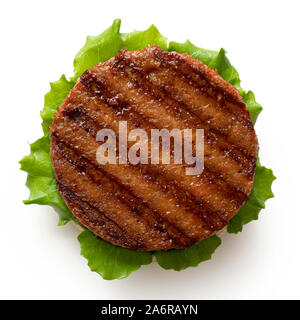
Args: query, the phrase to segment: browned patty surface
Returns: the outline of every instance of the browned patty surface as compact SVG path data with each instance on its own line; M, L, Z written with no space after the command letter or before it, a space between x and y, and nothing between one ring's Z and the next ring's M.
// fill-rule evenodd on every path
M51 148L50 153L59 190L65 202L79 222L98 236L114 244L138 250L166 250L174 248L186 248L201 240L210 236L225 226L247 200L252 187L257 156L258 143L249 113L237 90L221 78L217 73L189 55L163 51L157 45L142 50L132 52L120 51L117 56L86 71L79 79L58 110L51 126ZM140 127L148 132L153 128L180 129L193 128L204 129L205 169L200 176L185 175L185 165L141 165L99 164L96 159L96 150L102 143L96 141L96 133L103 128L111 128L117 133L119 121L127 121L129 130Z

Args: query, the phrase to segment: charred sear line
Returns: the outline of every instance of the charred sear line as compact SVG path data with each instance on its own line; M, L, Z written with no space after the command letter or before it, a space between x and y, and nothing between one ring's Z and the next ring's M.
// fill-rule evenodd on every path
M76 120L80 120L81 116L81 113L80 108L65 108L62 112L63 115L75 121Z
M190 193L180 187L176 180L167 179L169 178L162 174L161 170L154 166L146 166L145 169L145 175L149 181L156 181L168 192L172 194L176 194L177 199L180 199L180 203L187 208L190 213L201 217L204 223L206 223L207 227L213 231L221 230L228 222L221 216L219 211L213 211L209 209L209 202L202 200L198 200Z
M216 85L212 83L204 73L196 69L191 65L187 63L183 57L164 52L164 51L158 48L159 49L152 51L156 59L165 66L171 68L186 78L187 82L194 85L195 87L199 87L198 83L193 77L193 75L204 81L200 88L203 93L216 99L221 99L217 97L222 96L221 100L231 102L243 107L245 106L241 99L237 100L236 96L234 96L223 90ZM240 114L235 114L236 116L240 116ZM232 112L230 109L228 111Z
M78 196L75 191L70 188L65 186L59 180L58 183L59 189L63 197L68 202L72 203L72 207L78 207L82 214L84 218L80 220L84 226L89 227L91 223L93 227L101 230L100 232L106 233L110 237L112 241L118 244L124 244L128 247L138 250L144 248L144 246L139 246L136 241L132 240L129 243L128 237L125 236L126 232L114 221L110 219L102 212L96 208L86 201L85 201ZM89 213L92 211L96 211L98 214L97 218L93 218L93 216ZM86 221L86 223L83 222Z
M226 196L227 197L232 200L236 202L236 207L238 208L243 204L249 200L249 198L246 193L234 187L223 180L222 173L206 168L203 174L204 174L211 183L215 184L221 188L224 192Z
M72 203L72 207L75 200L80 203L82 208L84 204L86 209L81 211L84 215L93 226L95 229L95 224L98 220L99 223L99 217L104 222L108 222L112 224L115 229L117 227L118 233L114 232L114 234L121 234L118 238L123 237L123 241L126 238L129 242L131 247L140 250L145 250L145 246L143 242L140 238L133 237L127 233L129 232L121 227L119 223L115 219L111 219L108 214L101 210L90 201L85 200L81 198L76 190L76 186L72 186L72 188L63 184L59 178L59 175L57 175L57 182L60 190L63 196ZM79 165L67 154L66 149L63 149L62 144L57 143L55 150L57 152L77 170L77 171L82 173L85 166L79 163ZM93 216L89 211L94 210L97 214L97 219L93 218ZM85 224L82 219L80 219L83 224L84 226ZM107 227L106 231L110 229ZM90 179L95 182L92 178Z

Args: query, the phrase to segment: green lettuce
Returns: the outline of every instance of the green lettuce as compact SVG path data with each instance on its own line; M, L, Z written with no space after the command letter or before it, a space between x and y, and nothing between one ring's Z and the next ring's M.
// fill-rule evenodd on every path
M43 121L42 124L43 131L46 136L50 133L48 128L51 124L58 107L63 101L69 92L73 87L75 85L75 81L70 81L66 79L65 75L62 75L58 81L50 83L51 90L45 95L44 100L44 108L41 110L40 115Z
M214 235L209 238L203 240L199 242L190 248L186 249L181 249L165 251L156 251L154 254L158 263L162 268L167 269L173 269L179 271L185 269L189 267L196 266L200 263L204 261L209 260L217 247L221 245L221 239L216 235Z
M146 265L152 263L152 254L148 252L142 252L128 249L113 245L96 237L89 231L85 229L78 237L81 247L81 254L88 260L88 264L91 270L100 274L104 280L120 279L124 278L131 274L134 271L138 270L142 265Z
M44 107L41 112L42 124L44 136L30 145L30 154L26 156L20 161L21 169L28 173L26 184L30 191L29 198L23 202L27 204L40 204L53 206L59 214L59 226L72 220L78 223L60 196L55 179L49 154L50 142L48 128L58 107L73 87L78 77L87 69L114 56L121 49L136 50L144 48L155 43L165 50L189 54L219 72L222 77L238 89L250 113L254 124L262 108L256 101L252 91L245 92L241 87L239 75L226 56L225 50L215 51L198 48L188 40L184 43L168 42L153 25L145 31L135 31L124 34L120 33L120 20L116 19L111 26L98 36L88 37L85 44L76 55L73 63L74 67L74 75L68 80L63 74L58 81L50 83L51 89L45 96ZM136 251L115 246L95 236L89 231L85 229L78 237L81 248L81 253L88 261L90 268L98 273L105 279L122 279L143 265L149 264L154 256L161 267L165 269L181 270L198 264L209 259L216 249L221 243L221 239L215 235L198 243L190 248L180 250L158 251L150 253ZM256 220L261 209L265 207L265 201L273 196L271 185L275 178L271 170L264 167L257 163L253 188L250 195L250 200L244 205L230 222L227 229L231 233L236 233L242 231L243 226L251 221Z
M121 21L120 19L116 19L111 26L98 36L88 36L85 44L79 51L76 55L73 63L74 67L74 75L72 79L75 80L86 70L97 64L97 63L105 61L112 57L116 55L119 49L123 48L123 41L120 32L119 33Z
M258 216L261 209L265 208L265 203L267 199L274 197L274 195L271 190L272 183L275 179L272 170L260 165L258 161L255 173L254 184L249 197L249 201L241 207L239 211L230 221L226 230L230 233L237 233L242 231L243 225L258 219Z
M44 136L30 145L30 154L26 156L19 162L21 165L21 169L28 173L26 184L30 191L30 194L28 199L23 202L26 204L33 204L50 205L55 208L59 216L59 225L63 225L72 219L75 220L72 214L62 199L58 190L49 153L50 147L49 131L48 126L52 123L54 114L55 114L58 107L61 104L68 93L74 87L74 82L68 81L63 74L58 81L50 83L51 89L45 96L44 101L44 107L40 113L42 120L42 125Z

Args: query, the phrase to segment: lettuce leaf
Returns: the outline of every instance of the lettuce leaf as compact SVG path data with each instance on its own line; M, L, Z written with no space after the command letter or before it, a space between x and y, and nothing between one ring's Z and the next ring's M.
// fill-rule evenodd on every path
M45 95L44 100L44 108L41 110L40 115L43 121L42 124L43 131L46 136L50 132L48 128L51 124L58 107L63 101L69 92L73 87L75 85L75 81L70 81L66 79L65 75L62 75L58 81L50 83L51 90Z
M44 136L30 145L31 153L23 158L19 163L21 164L21 170L26 171L28 174L26 184L30 191L29 199L23 201L26 204L31 204L50 205L55 208L59 216L59 225L65 225L70 219L74 219L72 214L67 207L62 199L57 187L56 181L55 179L49 154L50 143L49 136Z
M59 226L71 220L76 221L59 194L53 171L49 153L50 142L48 126L52 123L53 117L57 109L74 85L78 77L87 69L114 56L120 49L137 50L152 44L157 44L165 50L187 53L218 71L220 75L238 89L251 115L254 124L262 108L256 101L252 91L245 92L240 85L240 78L237 71L231 64L226 56L225 50L215 51L199 48L188 40L183 43L172 42L168 43L166 38L160 34L156 27L152 25L146 31L135 31L124 34L120 33L120 20L116 19L111 26L98 36L88 37L85 44L75 57L74 62L74 74L69 81L63 74L58 81L50 83L51 89L45 96L44 107L41 113L44 136L30 145L30 154L20 161L21 169L27 172L28 176L26 184L30 191L29 199L24 201L25 204L40 204L53 206L59 214ZM95 236L89 231L85 230L78 237L81 247L81 253L88 261L90 268L98 273L105 279L120 279L126 277L132 272L138 269L143 265L148 264L152 261L152 256L156 257L158 264L165 269L181 270L191 266L197 266L200 262L210 259L212 254L221 243L221 239L215 235L198 243L190 248L182 250L159 251L152 253L139 252L115 246ZM230 222L228 226L228 232L236 233L242 230L244 224L257 219L259 211L265 207L265 201L273 196L271 189L272 182L275 178L270 170L258 164L255 173L254 187L250 195L250 199Z
M153 25L146 30L144 31L138 31L136 30L130 33L123 34L121 35L123 40L123 47L126 48L131 51L137 50L145 48L149 45L151 45L155 44L159 46L164 50L168 50L167 38L161 35L157 28Z
M114 245L95 237L92 232L85 230L78 237L81 248L81 254L88 260L88 264L91 270L96 272L101 275L104 280L121 279L127 277L134 271L138 270L142 265L146 265L152 263L152 254L148 252L135 251L117 246Z
M239 211L231 220L226 230L230 233L237 233L242 231L243 225L258 219L258 216L261 209L265 208L265 203L267 199L274 197L274 195L271 190L272 183L275 179L272 170L262 166L258 162L255 172L254 184L249 197L249 201L241 207Z
M68 93L74 87L74 82L68 81L63 74L58 81L50 83L51 89L45 96L44 101L44 107L40 114L43 120L42 125L44 136L30 145L30 154L18 162L21 164L21 170L26 171L28 174L26 185L30 189L30 194L28 199L23 202L26 204L36 204L53 206L56 210L59 216L58 224L63 225L72 219L72 220L76 221L72 214L62 199L57 186L49 153L50 149L50 142L48 126L52 123L53 117L56 112L58 107L63 101Z
M186 249L182 249L165 251L156 251L154 254L158 263L162 268L167 269L173 269L179 271L185 269L189 267L196 266L200 263L210 259L216 248L221 245L221 239L217 235L213 235L213 236L207 239L201 241L196 244L190 248Z
M118 51L123 47L123 41L119 32L120 28L121 20L116 18L111 26L98 36L88 36L85 44L79 51L76 55L73 63L74 67L74 75L72 79L75 80L86 70L90 68L100 62L103 62L116 55Z
M203 62L204 64L209 65L210 62L218 55L217 51L208 50L200 48L191 43L189 40L185 40L187 41L183 43L173 42L175 41L170 41L168 51L175 51L179 53L186 53L199 60Z
M123 34L119 33L121 21L120 19L116 19L111 26L98 36L88 36L85 44L76 55L73 63L74 69L74 75L72 78L73 81L77 79L84 71L101 62L103 62L116 55L118 50L126 48L129 50L136 50L144 48L151 44L157 44L163 49L167 50L167 39L161 35L155 26L153 25L145 31L134 31L130 33Z

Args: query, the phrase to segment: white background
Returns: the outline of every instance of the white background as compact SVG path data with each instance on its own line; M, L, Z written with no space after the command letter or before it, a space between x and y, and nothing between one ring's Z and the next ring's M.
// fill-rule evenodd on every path
M138 299L275 299L300 298L300 260L299 235L300 231L299 180L299 131L300 127L299 82L299 30L299 1L141 1L52 1L1 1L0 18L1 111L0 116L1 144L1 158L0 298L5 299ZM24 185L27 174L20 171L17 161L30 151L27 142L32 142L41 135L39 112L43 105L43 96L49 89L49 81L56 81L62 73L72 75L72 62L75 54L84 43L86 35L97 35L109 26L116 17L122 18L121 32L146 29L153 23L158 27L162 34L173 40L184 41L188 38L198 46L211 49L225 48L231 61L240 73L243 87L254 91L257 99L264 108L256 126L261 147L260 154L263 165L272 167L277 178L272 187L276 197L268 202L258 221L248 224L239 235L224 235L222 245L216 252L212 260L180 272L166 271L154 264L143 267L125 280L105 281L98 275L90 271L84 258L80 256L79 244L76 238L79 232L72 224L58 228L56 213L49 207L23 205L22 200L28 197L28 191Z

